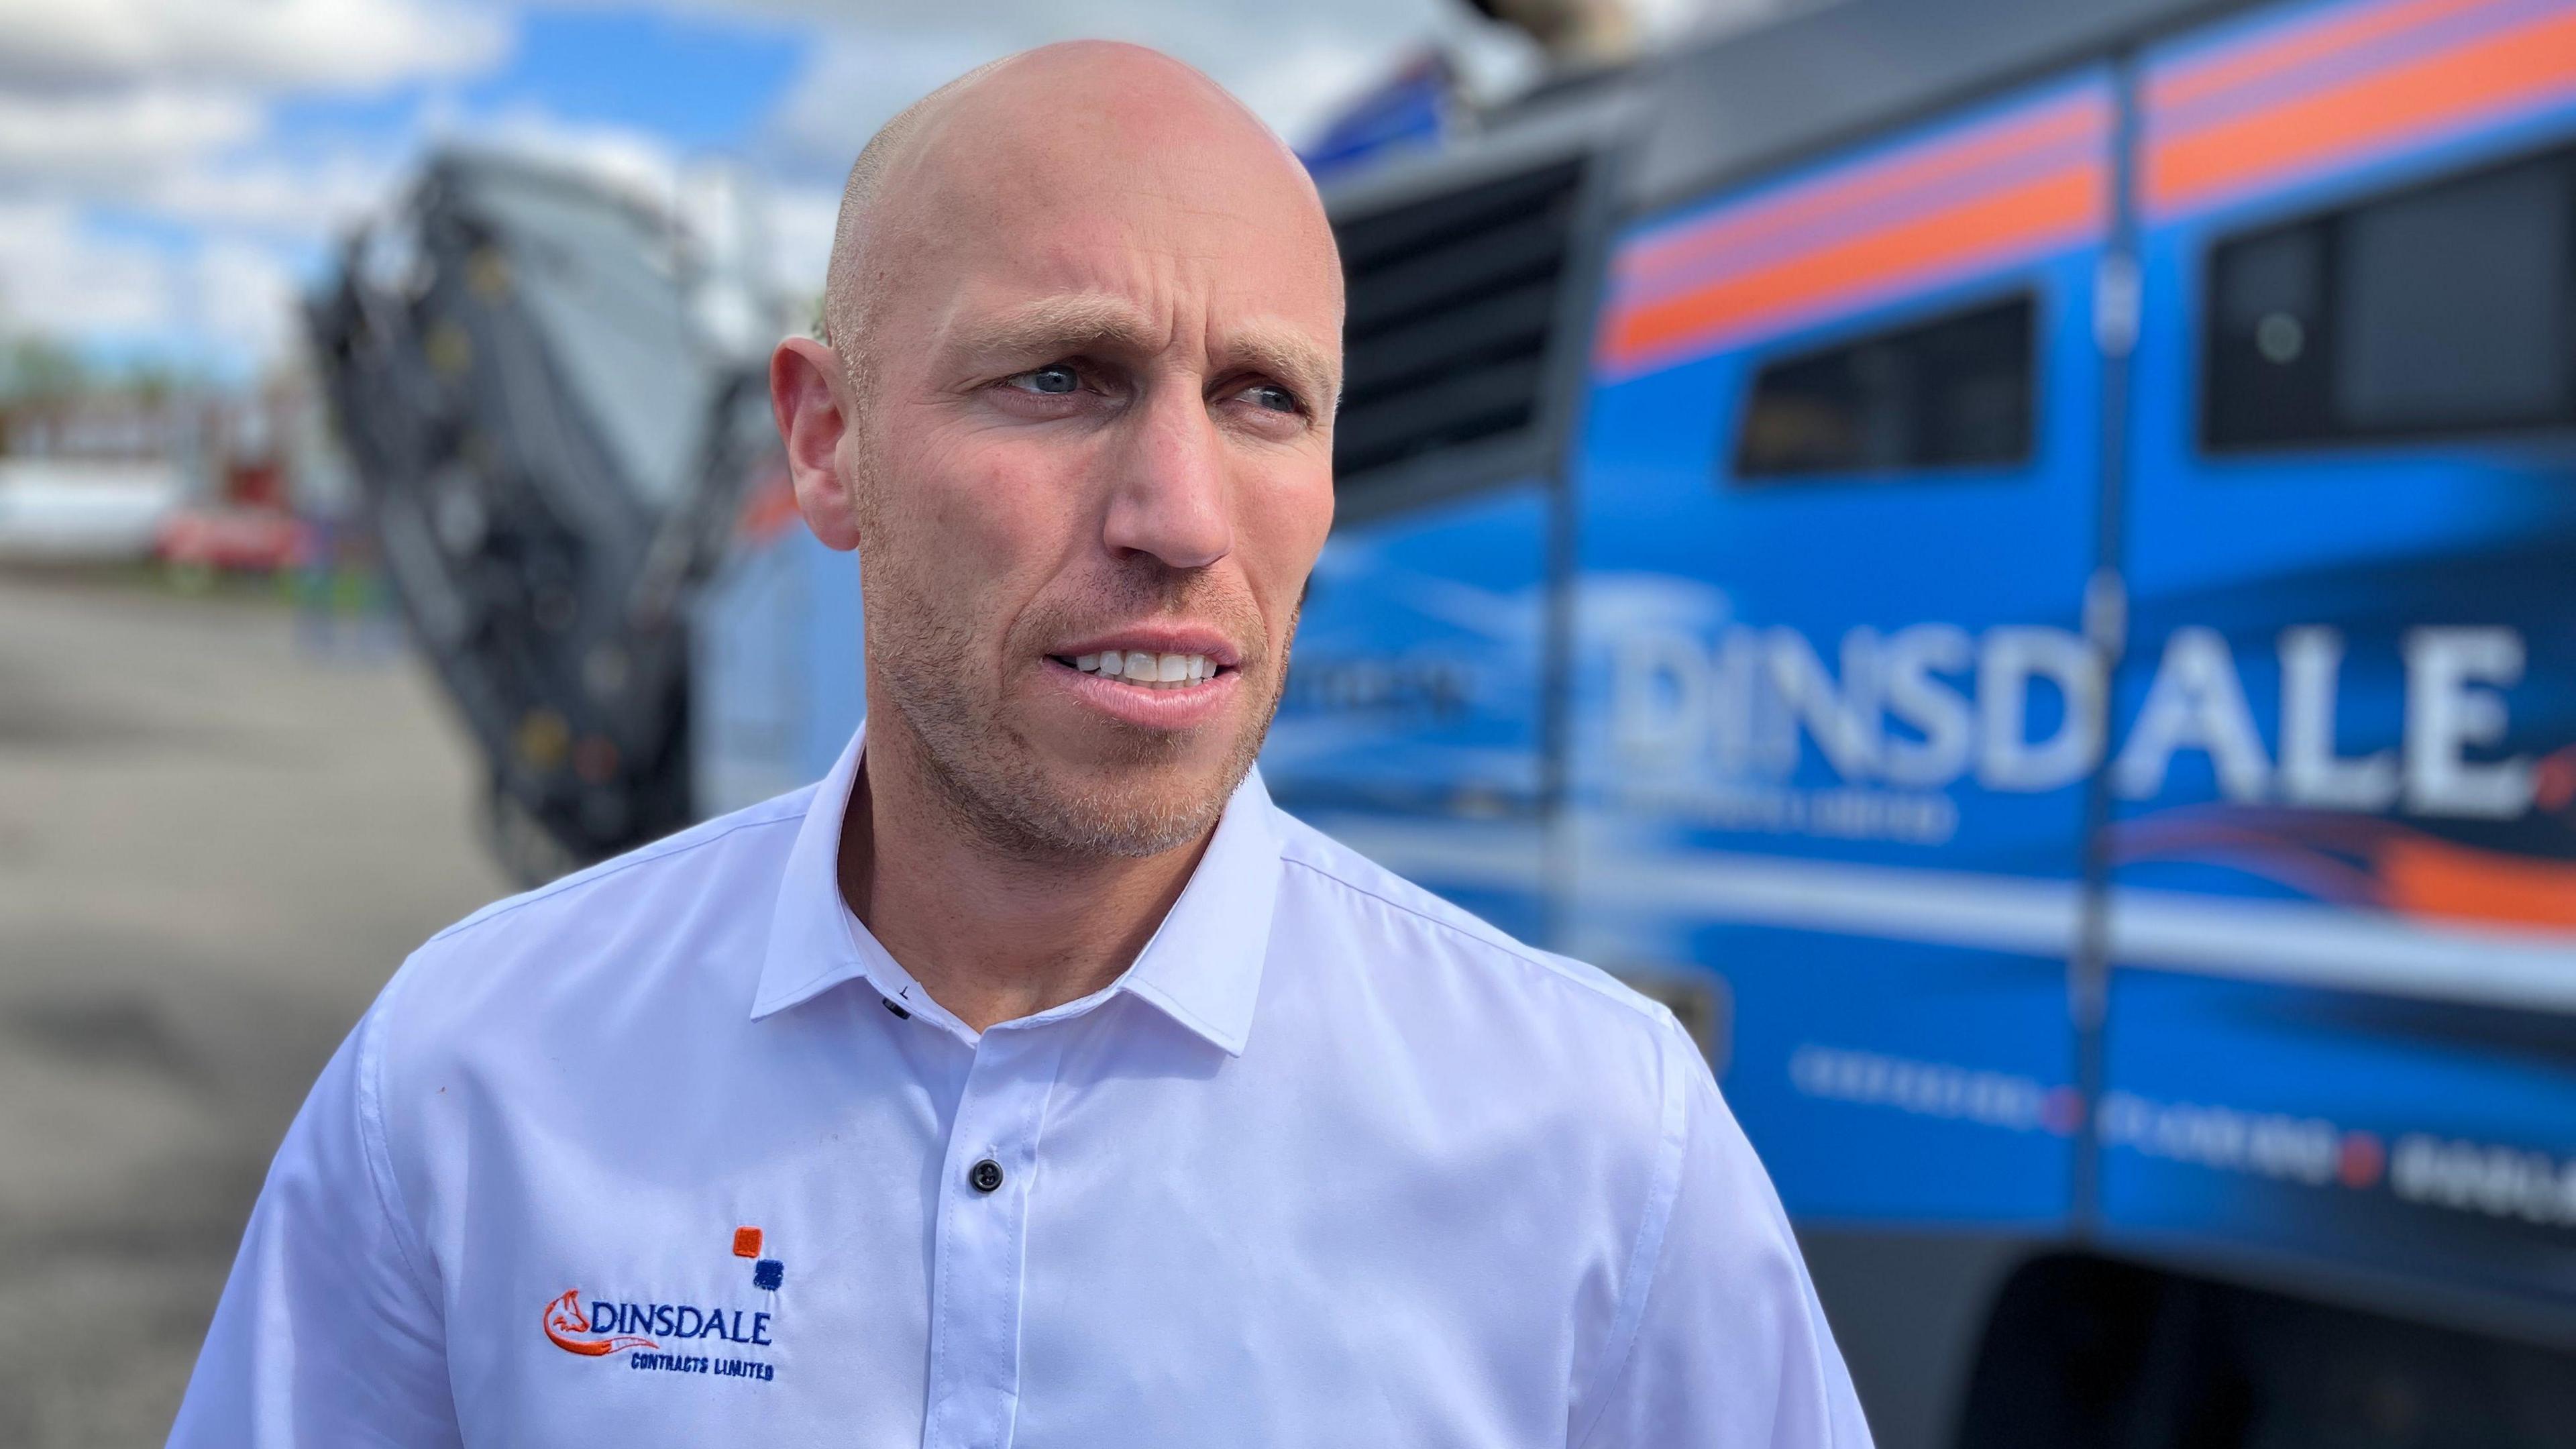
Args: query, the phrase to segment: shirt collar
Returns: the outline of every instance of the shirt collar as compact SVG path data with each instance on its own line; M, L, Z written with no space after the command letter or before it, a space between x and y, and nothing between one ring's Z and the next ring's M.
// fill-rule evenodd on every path
M1275 904L1279 848L1267 790L1255 768L1234 792L1190 881L1133 965L1107 990L1028 1019L1029 1026L1088 1010L1112 994L1132 994L1231 1055L1240 1054L1248 1037ZM864 749L862 727L817 787L783 869L752 1017L756 1019L790 1008L853 979L866 979L887 999L953 1024L847 908L838 879L839 841Z

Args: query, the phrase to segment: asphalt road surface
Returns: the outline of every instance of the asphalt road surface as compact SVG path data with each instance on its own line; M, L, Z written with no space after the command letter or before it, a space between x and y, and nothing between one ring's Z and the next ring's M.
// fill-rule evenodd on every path
M422 667L396 647L318 649L284 608L261 599L185 599L128 583L0 573L0 1446L155 1446L163 1440L269 1157L314 1074L407 951L438 928L507 889L476 835L471 753Z

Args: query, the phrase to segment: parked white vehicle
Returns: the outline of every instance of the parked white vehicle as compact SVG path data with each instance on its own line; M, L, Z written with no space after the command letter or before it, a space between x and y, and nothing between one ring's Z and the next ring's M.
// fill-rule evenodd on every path
M150 558L160 525L182 501L183 486L176 469L166 463L34 458L0 458L0 561L99 562Z

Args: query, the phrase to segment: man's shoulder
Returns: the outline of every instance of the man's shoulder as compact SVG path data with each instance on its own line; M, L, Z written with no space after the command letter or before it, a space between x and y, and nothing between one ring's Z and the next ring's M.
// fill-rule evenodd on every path
M407 959L378 1002L376 1014L400 1016L389 1041L415 1051L479 1031L498 1017L516 1021L559 1012L578 1016L591 998L654 983L671 969L714 959L758 961L757 950L734 950L714 937L738 937L746 949L765 939L777 881L814 792L806 787L667 836L534 889L493 902L433 935ZM747 1012L751 989L746 980L740 993Z
M1536 948L1302 823L1281 829L1281 905L1293 918L1273 939L1283 1019L1292 1031L1328 1033L1335 1050L1288 1054L1342 1064L1333 1076L1365 1103L1394 1104L1396 1141L1411 1142L1421 1119L1437 1120L1448 1145L1479 1141L1490 1149L1459 1160L1512 1160L1563 1190L1550 1199L1571 1212L1608 1211L1617 1221L1633 1222L1670 1174L1687 1131L1690 1103L1709 1071L1697 1047L1668 1009L1591 964Z
M694 876L740 865L749 857L783 852L785 841L757 838L791 836L804 817L816 788L809 785L723 816L715 817L530 889L487 904L431 936L421 949L425 953L450 944L498 943L518 934L544 931L607 904L654 895L676 877Z
M1457 974L1485 989L1469 996L1484 1017L1520 1017L1545 1022L1548 1034L1561 1035L1570 1024L1597 1046L1604 1035L1656 1057L1681 1033L1669 1010L1592 964L1529 945L1482 918L1382 866L1325 833L1283 812L1280 816L1281 857L1293 888L1302 882L1308 900L1373 929L1401 947L1368 963L1371 970L1399 973Z

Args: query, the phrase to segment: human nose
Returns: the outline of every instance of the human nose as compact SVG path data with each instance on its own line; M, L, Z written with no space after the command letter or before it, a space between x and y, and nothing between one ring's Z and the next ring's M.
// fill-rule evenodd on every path
M1104 524L1104 542L1115 554L1147 553L1175 570L1210 566L1230 552L1232 539L1223 444L1206 404L1191 389L1175 388L1155 399L1134 418L1135 430L1117 462L1119 471Z

